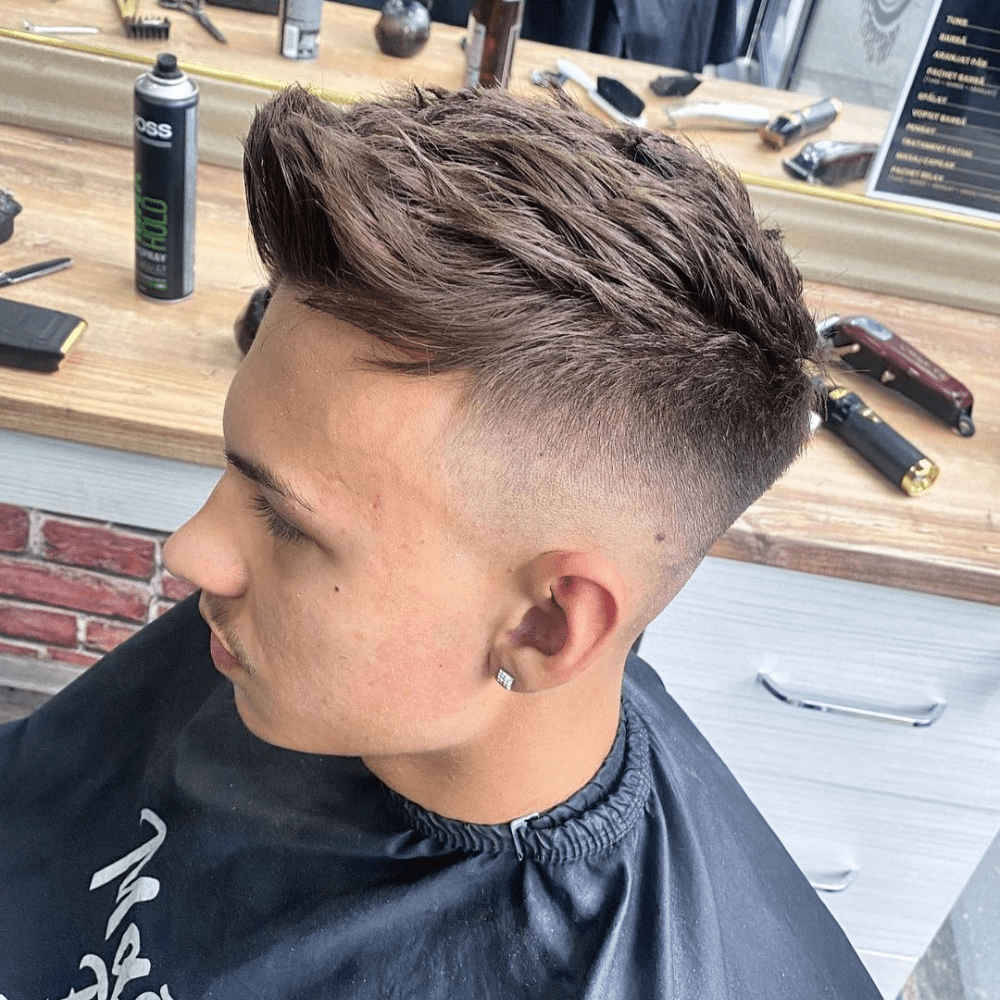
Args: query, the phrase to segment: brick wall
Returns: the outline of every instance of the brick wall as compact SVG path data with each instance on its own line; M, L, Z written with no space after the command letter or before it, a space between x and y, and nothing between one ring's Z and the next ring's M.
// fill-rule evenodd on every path
M85 668L193 590L189 584L170 575L163 566L162 547L166 534L66 516L0 503L0 653Z

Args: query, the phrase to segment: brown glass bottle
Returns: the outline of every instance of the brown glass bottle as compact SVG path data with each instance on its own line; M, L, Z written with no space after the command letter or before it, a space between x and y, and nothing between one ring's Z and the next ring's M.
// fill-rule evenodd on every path
M466 67L465 86L506 87L508 84L515 45L520 32L524 0L475 0L470 12L466 42Z

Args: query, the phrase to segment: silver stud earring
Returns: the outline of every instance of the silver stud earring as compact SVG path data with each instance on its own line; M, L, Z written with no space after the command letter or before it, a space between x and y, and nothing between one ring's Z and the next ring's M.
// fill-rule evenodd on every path
M514 676L502 668L497 670L496 678L497 682L507 691L511 691L514 681Z

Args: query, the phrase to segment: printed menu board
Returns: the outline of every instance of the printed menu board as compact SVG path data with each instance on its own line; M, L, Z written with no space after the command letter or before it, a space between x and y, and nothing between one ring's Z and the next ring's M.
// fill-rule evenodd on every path
M1000 219L1000 0L941 0L929 17L927 28L883 142L870 170L868 192L872 196Z

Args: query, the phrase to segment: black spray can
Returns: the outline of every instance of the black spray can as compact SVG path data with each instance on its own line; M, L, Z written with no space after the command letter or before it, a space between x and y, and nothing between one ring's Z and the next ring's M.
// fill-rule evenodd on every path
M155 66L136 80L134 91L134 180L135 202L135 278L137 290L144 295L161 300L180 300L192 295L194 284L194 242L197 162L198 88L179 68L174 54L158 54Z

